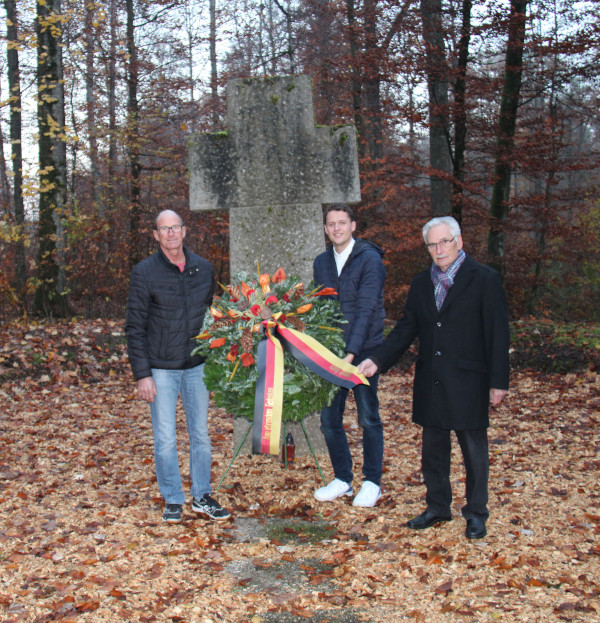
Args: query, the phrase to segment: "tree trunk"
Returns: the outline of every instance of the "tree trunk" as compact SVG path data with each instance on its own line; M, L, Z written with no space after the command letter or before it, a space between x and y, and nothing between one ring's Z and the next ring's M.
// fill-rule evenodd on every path
M551 210L552 189L554 185L554 171L551 169L548 173L545 186L544 199L544 206L539 210L539 214L536 219L536 226L535 237L537 250L536 257L533 267L533 283L525 304L526 314L531 316L535 313L541 288L540 287L544 272L544 260L546 253L546 239L548 224L548 215Z
M27 267L25 259L24 233L23 229L25 217L23 195L22 116L21 89L19 60L18 17L16 5L16 0L4 0L5 8L7 15L7 57L10 112L10 135L13 178L12 209L15 221L20 230L19 237L15 244L15 273L14 282L17 293L24 302L24 291L27 278Z
M505 60L505 70L496 141L495 179L492 194L490 209L490 228L488 236L488 251L489 263L499 271L504 278L505 238L505 226L509 210L510 186L512 168L511 164L522 75L522 65L525 31L527 0L512 0Z
M355 5L354 0L346 0L346 12L348 24L348 29L351 73L352 95L352 106L354 121L358 136L358 142L359 158L363 158L365 152L365 148L361 138L364 132L364 127L361 106L362 95L361 90L360 72L359 63L359 46L357 34L357 26Z
M276 5L285 17L286 24L287 46L286 54L290 63L289 72L291 74L295 74L297 70L295 58L295 47L293 25L293 18L292 11L289 0L286 9L279 0L273 0Z
M130 265L132 266L142 259L142 252L144 236L141 230L142 220L142 210L140 202L141 191L140 186L141 166L140 155L139 108L137 92L138 88L138 70L137 47L135 41L135 33L133 0L126 0L127 20L127 46L129 59L127 76L128 86L128 149L130 172L130 231L131 237L130 258Z
M94 73L95 38L94 18L95 4L86 2L85 13L86 68L86 101L87 123L89 143L90 173L91 194L94 208L96 209L100 218L104 219L104 207L101 201L98 182L99 178L98 151L97 143L96 100L95 96Z
M0 125L0 219L5 220L11 220L14 218L13 214L11 192L7 171L7 165L4 154L5 141L4 132ZM1 85L0 87L0 101L2 101Z
M366 0L364 4L364 23L365 39L363 73L364 78L362 90L363 94L362 103L364 118L363 124L364 140L366 148L366 154L368 158L367 167L372 169L377 168L383 153L382 144L381 99L380 91L381 87L381 60L382 53L377 40L377 0Z
M37 314L49 317L63 317L69 313L66 297L66 277L64 265L64 233L62 223L66 210L66 145L62 53L62 35L57 26L61 23L56 18L61 12L61 0L47 0L37 4L36 28L38 57L37 68L40 183L37 276L38 283L34 299L33 310Z
M471 16L472 0L463 0L461 33L458 48L457 78L455 82L454 113L455 148L453 168L454 172L454 178L452 204L452 214L460 223L462 220L464 165L467 129L466 102L466 73L468 58L471 28Z
M109 189L109 204L114 206L115 188L114 189L117 160L117 153L116 144L117 140L116 131L116 59L117 37L117 4L116 0L110 0L110 36L108 66L108 91L107 95L108 103L109 130L108 143L108 173L107 173Z
M449 69L446 62L441 0L421 0L420 7L426 55L426 68L429 97L429 120L430 188L430 198L432 213L435 216L451 214L452 210L451 198L452 190L451 178L452 172L452 164L448 118L449 114L448 93Z
M218 81L217 64L216 41L217 34L216 23L216 0L209 0L210 26L209 44L210 48L210 62L211 72L210 76L211 98L211 110L213 131L217 131L219 125L218 102Z

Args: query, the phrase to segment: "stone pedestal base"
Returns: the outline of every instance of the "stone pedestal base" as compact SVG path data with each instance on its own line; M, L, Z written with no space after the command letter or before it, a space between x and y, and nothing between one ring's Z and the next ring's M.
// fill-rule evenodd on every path
M328 457L328 452L324 438L320 430L320 416L318 412L305 418L304 422L304 426L308 435L314 453L318 456ZM310 455L310 450L300 423L285 422L285 429L286 433L291 432L293 436L295 444L295 452L296 456ZM251 423L245 418L234 418L233 452L236 451ZM251 454L252 450L252 432L250 431L242 447L240 453L247 454ZM284 427L282 423L280 447L283 442L283 435Z

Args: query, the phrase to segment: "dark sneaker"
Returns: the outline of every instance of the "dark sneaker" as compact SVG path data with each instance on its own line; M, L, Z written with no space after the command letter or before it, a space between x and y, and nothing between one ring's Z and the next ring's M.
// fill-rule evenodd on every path
M166 504L164 508L162 518L163 522L174 523L182 523L182 505L178 504Z
M222 508L220 504L209 495L205 494L200 498L194 498L192 504L192 510L197 513L213 520L218 521L224 521L230 518L230 513L226 509Z

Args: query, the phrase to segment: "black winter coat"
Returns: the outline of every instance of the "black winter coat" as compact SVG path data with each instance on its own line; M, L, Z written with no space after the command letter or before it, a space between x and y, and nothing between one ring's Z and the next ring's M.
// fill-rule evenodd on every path
M334 253L332 246L314 259L313 272L315 284L325 287L332 287L339 293L331 298L338 299L343 314L348 323L343 325L346 351L355 355L355 363L364 358L370 350L382 342L385 319L383 288L386 274L382 260L383 250L375 244L358 238L355 242L351 253L338 277Z
M126 329L128 353L133 375L136 380L151 376L151 368L168 369L187 369L201 364L204 358L190 355L196 344L193 338L200 333L205 313L212 300L214 284L213 270L210 262L184 248L186 263L182 273L176 265L171 263L161 250L138 263L131 273L126 321Z
M483 429L489 427L489 392L491 388L508 390L509 376L509 322L504 292L498 273L492 269L480 264L467 255L439 312L436 307L434 289L428 269L415 277L411 285L403 315L383 344L374 351L371 358L377 363L380 372L385 372L399 359L415 338L419 336L419 353L415 369L413 397L413 421L423 426L452 430Z

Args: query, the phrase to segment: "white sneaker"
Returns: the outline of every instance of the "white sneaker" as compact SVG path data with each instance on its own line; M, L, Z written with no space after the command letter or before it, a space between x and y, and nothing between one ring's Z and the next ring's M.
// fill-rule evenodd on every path
M353 490L350 484L344 482L336 478L326 486L318 489L314 492L314 497L320 501L332 501L339 497L351 495L353 494Z
M373 507L381 496L381 490L379 486L370 481L365 481L362 486L359 492L353 500L353 506L362 507Z

